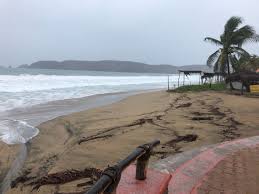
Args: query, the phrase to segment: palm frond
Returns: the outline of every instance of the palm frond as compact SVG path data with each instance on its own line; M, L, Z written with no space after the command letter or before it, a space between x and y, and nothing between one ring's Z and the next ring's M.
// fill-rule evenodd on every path
M214 72L215 72L219 73L220 71L220 57L218 57L218 58L214 65Z
M234 16L230 18L225 25L225 29L224 34L226 35L231 33L235 31L238 27L238 26L242 24L243 20L242 18L237 16Z
M240 66L239 62L240 64L240 62L236 56L237 55L229 55L229 59L230 63L232 66L232 67L235 71L239 71Z
M235 54L237 54L239 57L250 58L251 55L244 49L240 47L231 47L230 50L231 50L230 53Z
M209 42L216 45L217 46L222 46L222 42L216 39L210 37L206 37L204 40L204 41Z
M240 47L245 43L251 41L251 42L255 42L259 41L259 37L256 33L255 29L252 26L246 25L241 28L233 32L231 39L232 44L237 45Z
M249 38L244 38L241 42L241 43L237 45L241 47L243 44L250 42L259 42L259 35L258 34L254 34Z
M259 35L257 34L255 34L252 39L253 42L259 42Z
M207 66L212 67L213 62L217 59L218 59L220 52L220 50L217 50L217 51L210 55L207 60Z
M246 62L254 58L253 56L249 55L243 55L239 57L239 63L241 64Z

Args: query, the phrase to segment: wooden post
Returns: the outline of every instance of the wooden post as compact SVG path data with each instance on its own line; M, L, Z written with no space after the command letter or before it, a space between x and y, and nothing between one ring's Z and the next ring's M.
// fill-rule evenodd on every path
M178 86L179 88L180 80L180 70L179 72L178 82Z
M241 91L241 95L243 95L243 91L244 83L242 81Z
M168 77L168 92L170 90L169 79L169 74Z

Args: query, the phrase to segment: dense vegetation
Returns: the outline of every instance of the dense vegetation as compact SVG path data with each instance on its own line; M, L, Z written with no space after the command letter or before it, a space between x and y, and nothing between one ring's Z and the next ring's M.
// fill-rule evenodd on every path
M259 57L255 56L252 56L247 59L243 59L243 60L241 59L238 61L239 65L237 65L237 71L250 71L254 72L258 70L259 68Z
M214 84L213 84L209 85L211 84L195 85L188 85L182 86L174 90L171 91L178 92L185 92L192 91L196 92L203 91L210 91L208 90L217 91L222 91L226 89L226 84L224 83L216 83Z

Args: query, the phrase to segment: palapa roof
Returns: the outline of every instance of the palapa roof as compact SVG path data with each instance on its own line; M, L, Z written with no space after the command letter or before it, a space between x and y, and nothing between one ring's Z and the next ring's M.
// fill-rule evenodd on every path
M249 82L253 82L257 81L255 82L259 81L259 74L254 72L242 72L240 73L236 73L232 74L229 76L227 76L226 81L226 82L233 81Z
M200 70L178 70L179 73L183 73L188 75L191 74L200 74L204 72Z

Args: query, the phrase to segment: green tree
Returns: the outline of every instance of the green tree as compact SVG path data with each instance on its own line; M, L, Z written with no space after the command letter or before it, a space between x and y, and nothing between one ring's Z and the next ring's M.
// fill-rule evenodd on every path
M239 66L238 67L240 71L247 71L256 72L259 68L259 57L254 55L255 56L252 56L248 59L243 59L238 61Z
M242 47L245 43L250 42L259 42L259 35L257 35L253 27L248 25L241 26L243 22L242 18L234 16L229 19L225 25L223 34L221 35L219 40L211 37L205 37L205 41L213 44L220 47L220 48L208 57L207 64L209 66L214 66L214 71L217 72L228 73L229 76L231 70L231 66L234 71L235 69L235 61L240 59L242 57L246 58L251 55L244 49Z
M231 64L234 71L237 72L244 71L248 71L244 68L244 64L248 64L246 63L253 57L249 55L247 56L241 56L238 58L237 56L233 55L230 57L230 64Z

